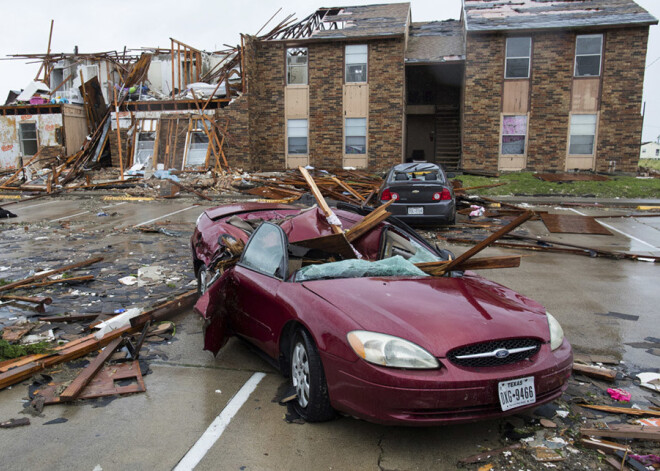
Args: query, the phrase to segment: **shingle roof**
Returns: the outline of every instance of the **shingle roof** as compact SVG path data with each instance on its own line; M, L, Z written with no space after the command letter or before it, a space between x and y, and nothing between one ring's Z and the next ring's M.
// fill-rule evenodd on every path
M464 0L464 15L468 32L532 29L568 28L599 26L629 25L633 24L642 25L657 24L657 19L650 14L632 0Z
M461 22L456 20L412 23L409 33L408 45L405 57L406 63L425 62L444 62L465 59L465 45Z
M345 21L343 29L335 30L317 30L312 33L311 38L326 38L333 39L378 36L396 36L405 34L410 8L410 3L397 3L393 4L380 4L360 6L340 7L332 7L340 12L335 15L326 14L323 21Z

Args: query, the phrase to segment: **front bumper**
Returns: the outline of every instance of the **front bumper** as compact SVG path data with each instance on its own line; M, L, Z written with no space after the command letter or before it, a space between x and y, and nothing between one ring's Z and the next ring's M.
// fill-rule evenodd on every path
M534 408L558 398L566 388L572 368L572 350L566 339L562 346L553 353L545 343L533 360L489 368L460 368L441 358L443 367L437 370L402 370L380 367L361 360L351 362L322 353L323 362L329 388L331 403L337 410L372 422L390 425L438 425L478 421L515 414L523 410ZM502 412L498 396L498 381L534 376L536 403Z

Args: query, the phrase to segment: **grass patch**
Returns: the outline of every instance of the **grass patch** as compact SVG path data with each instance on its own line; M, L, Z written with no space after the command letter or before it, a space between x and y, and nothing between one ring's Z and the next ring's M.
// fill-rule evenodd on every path
M517 195L531 196L537 195L578 196L637 198L660 198L660 179L640 179L628 176L619 176L613 177L608 181L581 181L566 183L545 182L533 176L532 172L520 172L518 173L503 174L496 178L467 175L457 175L456 179L461 181L464 187L494 184L503 182L508 184L499 187L469 191L468 194L477 194L486 196Z
M41 342L29 345L13 345L4 340L0 340L0 361L3 361L18 358L27 355L43 353L46 353L50 351L50 344L47 342Z
M13 282L13 280L1 278L0 281L0 287L3 286L7 285Z
M649 168L660 171L660 159L640 159L639 162L638 166L641 167Z

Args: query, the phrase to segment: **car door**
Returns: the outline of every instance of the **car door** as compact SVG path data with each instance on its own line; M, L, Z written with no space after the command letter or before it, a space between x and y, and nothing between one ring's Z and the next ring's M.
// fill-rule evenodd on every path
M249 240L240 261L234 269L235 297L235 313L234 326L236 333L246 338L274 358L278 356L277 334L286 314L277 295L278 290L286 275L287 259L287 242L285 234L279 226L269 223L263 223L253 234Z

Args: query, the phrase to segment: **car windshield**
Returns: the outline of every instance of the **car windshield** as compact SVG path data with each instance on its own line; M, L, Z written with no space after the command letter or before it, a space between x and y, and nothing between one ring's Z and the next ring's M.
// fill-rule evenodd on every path
M295 281L306 281L324 279L347 278L373 277L390 276L429 276L410 261L400 256L393 257L376 261L372 261L357 259L346 260L321 264L309 265L298 270L295 277Z

